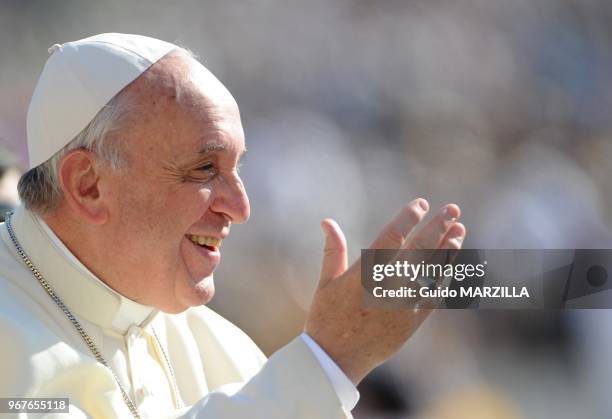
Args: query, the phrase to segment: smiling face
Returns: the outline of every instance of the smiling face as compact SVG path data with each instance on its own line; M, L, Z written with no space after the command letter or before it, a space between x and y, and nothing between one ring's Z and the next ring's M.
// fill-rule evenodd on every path
M249 202L238 172L239 159L245 151L244 136L237 105L230 93L213 75L196 61L186 55L175 53L163 58L126 89L136 101L136 107L123 129L115 133L126 145L127 169L109 175L110 217L105 225L106 237L112 238L113 245L103 251L111 266L105 266L105 276L114 278L114 288L133 300L173 313L182 311L189 307L207 303L214 295L213 272L220 261L220 243L229 234L231 224L245 222L249 216Z

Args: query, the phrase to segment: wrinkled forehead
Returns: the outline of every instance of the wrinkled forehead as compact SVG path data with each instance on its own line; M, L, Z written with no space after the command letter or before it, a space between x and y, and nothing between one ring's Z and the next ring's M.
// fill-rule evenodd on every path
M129 129L133 135L131 141L139 154L146 148L153 146L168 154L187 153L192 150L204 148L208 142L224 145L225 149L241 151L244 147L244 139L237 104L228 90L212 73L193 58L182 52L176 52L167 55L155 64L125 90L136 105L130 112Z

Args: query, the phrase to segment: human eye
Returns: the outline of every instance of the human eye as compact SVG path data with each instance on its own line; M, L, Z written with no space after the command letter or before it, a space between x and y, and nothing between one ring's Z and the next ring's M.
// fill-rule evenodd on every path
M206 163L200 166L196 169L198 171L207 173L211 173L215 172L216 174L216 169L214 164L209 162L210 163Z
M191 168L185 170L180 176L182 182L191 182L200 184L207 183L214 179L218 172L216 165L212 162L208 161L203 163L194 164Z
M203 181L206 182L212 179L218 172L216 166L212 162L208 162L198 166L195 171L196 171L198 180L201 182Z

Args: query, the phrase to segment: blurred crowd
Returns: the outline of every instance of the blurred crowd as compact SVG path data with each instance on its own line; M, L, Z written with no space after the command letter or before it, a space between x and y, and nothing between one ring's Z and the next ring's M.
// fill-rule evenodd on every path
M318 278L323 240L318 224L323 217L335 217L347 234L352 260L401 204L420 195L436 206L451 201L460 204L468 231L466 248L609 248L612 244L612 117L612 3L602 0L426 0L248 1L100 1L2 0L0 11L0 144L18 157L6 160L11 173L26 165L25 111L49 46L102 32L140 33L179 43L195 52L204 64L226 84L240 105L249 150L241 170L252 202L252 218L245 226L235 226L224 246L224 260L215 276L218 291L212 306L246 330L268 354L299 332ZM436 313L395 358L361 383L362 400L354 416L363 419L386 418L603 418L612 415L607 388L612 381L612 360L604 355L612 341L612 314L604 310L589 312L561 312L445 311Z

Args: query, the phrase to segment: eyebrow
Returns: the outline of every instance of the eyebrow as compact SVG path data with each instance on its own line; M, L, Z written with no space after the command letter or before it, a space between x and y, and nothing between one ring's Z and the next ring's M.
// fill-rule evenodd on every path
M198 153L198 154L203 155L209 154L220 151L225 151L226 149L225 145L218 143L207 143Z
M205 157L212 153L226 151L227 147L223 144L219 143L207 143L198 153L200 156ZM247 151L246 147L240 154L239 159L243 157L246 153Z

